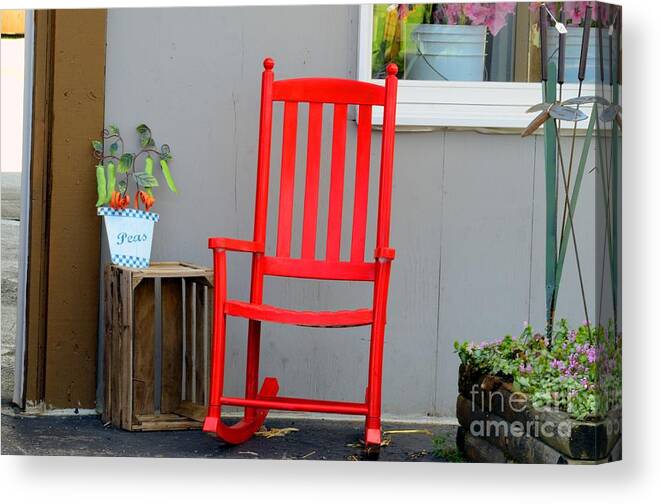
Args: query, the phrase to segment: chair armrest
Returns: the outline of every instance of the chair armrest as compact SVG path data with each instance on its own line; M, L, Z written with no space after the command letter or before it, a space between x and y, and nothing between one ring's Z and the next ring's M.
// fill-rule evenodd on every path
M253 253L258 252L264 252L264 245L253 241L235 239L223 237L211 237L208 241L208 247L211 249L220 249L241 252L249 252Z
M395 258L396 252L394 248L384 247L380 247L375 249L374 255L375 259L380 260L384 260L391 261Z

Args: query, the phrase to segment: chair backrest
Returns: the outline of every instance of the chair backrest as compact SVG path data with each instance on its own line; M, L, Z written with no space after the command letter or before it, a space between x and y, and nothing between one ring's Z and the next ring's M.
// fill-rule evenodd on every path
M393 64L388 66L385 86L352 80L332 78L305 78L274 81L274 61L267 57L264 61L262 80L254 239L257 243L265 243L266 234L273 109L273 102L284 102L280 184L278 204L276 249L275 257L259 257L261 273L268 275L337 280L374 280L374 261L365 262L365 249L372 126L372 107L384 106L380 164L376 240L375 247L388 247L389 242L397 83L397 67ZM358 121L353 214L350 261L340 260L347 121L347 112L350 105L358 106ZM333 120L326 247L324 258L315 257L317 234L323 104L333 105ZM299 106L302 102L308 105L307 148L301 246L300 254L291 250L294 201L294 187L299 116Z

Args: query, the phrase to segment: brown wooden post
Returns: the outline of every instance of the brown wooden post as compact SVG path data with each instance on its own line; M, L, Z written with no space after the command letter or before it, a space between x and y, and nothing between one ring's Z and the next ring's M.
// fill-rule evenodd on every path
M95 178L90 141L100 135L104 122L105 56L106 10L43 10L35 12L34 78L31 157L26 329L25 398L27 406L43 405L55 408L94 408L96 404L97 341L98 334L100 222L94 211Z

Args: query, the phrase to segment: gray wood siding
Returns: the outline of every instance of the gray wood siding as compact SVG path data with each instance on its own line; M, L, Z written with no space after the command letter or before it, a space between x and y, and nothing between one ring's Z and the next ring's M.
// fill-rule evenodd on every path
M384 414L402 416L454 416L458 360L451 347L455 339L485 340L519 332L525 319L542 329L544 317L544 210L543 145L542 138L438 130L431 132L403 132L397 134L391 245L398 249L392 275L384 366ZM249 239L252 234L261 62L266 55L276 59L276 78L323 75L356 78L358 6L126 9L110 9L108 19L106 123L116 123L130 139L130 130L143 121L152 127L156 141L170 143L174 157L172 169L180 190L178 196L159 188L155 209L162 217L155 229L152 260L179 260L212 265L206 239L214 234ZM283 394L361 401L366 383L369 329L322 330L264 324L261 374L278 376ZM265 300L287 307L360 307L371 301L368 285L346 285L272 279L267 283ZM589 291L594 293L594 219L593 175L586 176L576 230L586 245L583 271ZM242 394L244 381L246 321L234 319L229 322L227 393ZM567 252L565 289L560 295L559 313L578 323L583 320L572 248ZM342 255L347 257L351 218L356 126L349 122ZM228 290L231 297L248 299L250 257L233 253L229 260ZM274 228L277 217L281 124L277 112L273 128L272 186L269 222ZM324 250L329 158L328 134L322 156L322 166L319 254ZM370 226L374 222L379 132L375 130L370 192ZM304 151L299 151L296 208L302 207ZM307 109L299 111L299 138L305 138ZM331 125L330 110L324 110L325 129ZM368 233L368 254L373 247L374 230ZM292 250L297 250L301 240L294 238ZM299 214L293 228L300 233Z

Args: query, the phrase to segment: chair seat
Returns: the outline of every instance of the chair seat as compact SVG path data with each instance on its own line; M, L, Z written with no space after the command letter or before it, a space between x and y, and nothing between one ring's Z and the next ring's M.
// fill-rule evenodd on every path
M312 327L352 327L372 324L373 314L372 309L363 309L319 312L291 310L264 304L254 304L247 302L235 300L228 300L225 304L225 314L255 320Z

